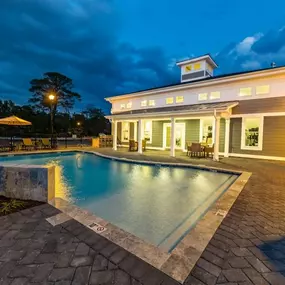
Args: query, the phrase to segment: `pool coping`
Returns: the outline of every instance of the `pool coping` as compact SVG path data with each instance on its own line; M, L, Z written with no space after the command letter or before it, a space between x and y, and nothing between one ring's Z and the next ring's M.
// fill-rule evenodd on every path
M172 251L171 253L164 251L160 248L149 243L131 234L86 210L80 208L71 203L60 198L53 198L49 203L61 211L112 242L122 247L153 266L179 282L183 283L188 276L204 250L208 244L221 223L227 214L246 184L252 173L214 167L210 167L203 165L195 165L188 163L176 163L145 161L126 158L121 158L102 154L95 151L81 150L76 150L58 150L42 152L17 153L12 155L41 154L70 152L89 153L104 158L118 161L148 165L159 165L164 166L193 168L239 175L235 181L218 199L209 209L206 213L186 235L181 240ZM0 156L8 156L0 154Z

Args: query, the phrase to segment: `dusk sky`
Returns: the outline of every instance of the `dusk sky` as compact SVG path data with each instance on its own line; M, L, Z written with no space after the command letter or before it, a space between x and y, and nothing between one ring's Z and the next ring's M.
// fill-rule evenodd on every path
M90 104L101 107L105 112L109 112L109 104L103 101L105 97L178 82L179 78L179 69L175 66L175 62L182 59L209 53L213 56L219 65L218 74L269 67L273 60L278 66L285 65L285 0L262 1L258 0L241 0L237 1L221 0L207 0L199 1L181 0L177 1L169 0L10 0L1 0L0 13L0 99L10 99L20 104L26 103L31 94L28 91L30 79L40 78L44 72L52 71L61 72L74 80L75 90L81 94L83 101L75 106L79 110Z

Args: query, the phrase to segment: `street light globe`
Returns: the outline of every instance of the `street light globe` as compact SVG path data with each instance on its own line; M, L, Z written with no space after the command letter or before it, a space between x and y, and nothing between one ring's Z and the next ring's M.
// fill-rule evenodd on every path
M79 122L77 122L77 125L80 126L82 124Z
M55 99L55 95L51 94L48 96L49 100L53 101Z

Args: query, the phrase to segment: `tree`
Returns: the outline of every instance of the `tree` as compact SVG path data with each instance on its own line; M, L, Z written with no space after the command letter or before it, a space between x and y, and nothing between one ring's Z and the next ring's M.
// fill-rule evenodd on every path
M29 102L39 109L50 109L50 102L48 98L48 94L53 94L56 96L55 107L56 110L59 107L63 108L66 112L73 108L75 100L81 100L81 96L77 93L72 91L73 87L73 83L71 79L66 76L56 72L46 72L43 78L39 79L34 79L30 81L31 86L29 91L33 93L32 97L29 100Z
M110 133L110 125L109 121L105 118L104 112L102 110L91 105L86 106L86 110L82 112L86 118L84 126L85 132L89 135L97 135L100 133Z
M76 100L81 100L81 96L77 93L72 91L73 87L73 83L71 79L66 76L56 72L46 72L43 78L39 79L34 79L30 81L31 86L29 90L33 94L29 101L34 107L36 110L40 110L44 111L48 110L53 113L52 116L54 117L56 113L59 108L63 109L67 114L72 109L74 105ZM51 94L55 95L55 99L54 102L51 102L48 96Z

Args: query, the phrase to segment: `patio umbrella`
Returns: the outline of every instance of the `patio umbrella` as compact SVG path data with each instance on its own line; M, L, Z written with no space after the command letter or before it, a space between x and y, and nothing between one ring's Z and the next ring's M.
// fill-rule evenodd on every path
M32 123L28 121L27 121L15 116L12 116L8 117L0 119L0 124L4 125L17 126L23 126L32 125Z
M8 117L0 119L0 123L1 125L18 126L25 126L32 125L32 123L30 122L13 115L13 116ZM12 135L11 137L11 146L13 141L12 139Z

